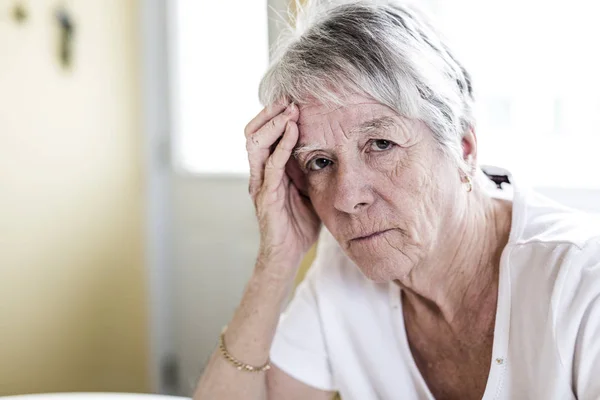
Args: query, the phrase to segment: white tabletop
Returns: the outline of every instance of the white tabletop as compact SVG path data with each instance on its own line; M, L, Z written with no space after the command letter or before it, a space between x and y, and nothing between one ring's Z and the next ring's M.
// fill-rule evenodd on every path
M190 398L151 394L119 393L46 393L42 394L34 394L0 397L3 400L73 400L155 400L185 400Z

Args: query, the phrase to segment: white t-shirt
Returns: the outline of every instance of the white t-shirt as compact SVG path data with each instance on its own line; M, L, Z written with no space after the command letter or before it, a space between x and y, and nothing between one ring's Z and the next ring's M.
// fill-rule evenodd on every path
M527 189L502 183L503 188L498 197L506 197L506 192L513 192L513 215L509 241L501 256L499 289L492 358L484 399L600 399L600 216L580 213L562 206ZM271 351L271 361L291 376L315 388L339 391L343 400L398 399L434 399L414 362L406 337L399 286L392 282L380 284L368 280L344 254L333 237L325 229L321 235L315 261L280 321Z

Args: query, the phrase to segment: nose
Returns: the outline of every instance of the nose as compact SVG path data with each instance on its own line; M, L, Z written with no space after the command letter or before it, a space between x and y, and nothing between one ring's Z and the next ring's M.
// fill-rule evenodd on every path
M365 174L361 173L360 169L355 169L344 167L338 169L336 174L333 197L333 206L339 211L349 214L357 214L366 211L375 199L372 191L371 184Z

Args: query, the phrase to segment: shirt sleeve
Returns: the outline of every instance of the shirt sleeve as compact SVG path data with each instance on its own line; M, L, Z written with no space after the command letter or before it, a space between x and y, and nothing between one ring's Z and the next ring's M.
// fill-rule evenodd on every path
M573 362L573 381L576 397L580 400L592 400L600 399L600 246L595 244L584 249L587 254L585 258L587 264L583 270L579 287L579 292L576 297L582 306L582 313L575 342L575 352Z
M270 352L271 362L292 377L310 386L327 391L335 390L329 359L327 352L319 310L319 299L317 291L319 271L325 262L329 246L324 242L328 241L321 233L315 259L305 278L299 285L294 296L287 309L281 316Z
M597 297L587 310L579 330L574 363L574 375L577 398L580 400L593 400L600 399L600 297ZM596 283L600 286L600 280ZM597 268L600 269L600 264Z

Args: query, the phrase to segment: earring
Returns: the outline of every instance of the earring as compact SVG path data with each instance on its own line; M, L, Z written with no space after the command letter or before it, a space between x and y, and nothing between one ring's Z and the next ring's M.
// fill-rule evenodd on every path
M473 188L473 184L471 179L470 176L466 175L465 175L467 186L466 192L472 192Z

